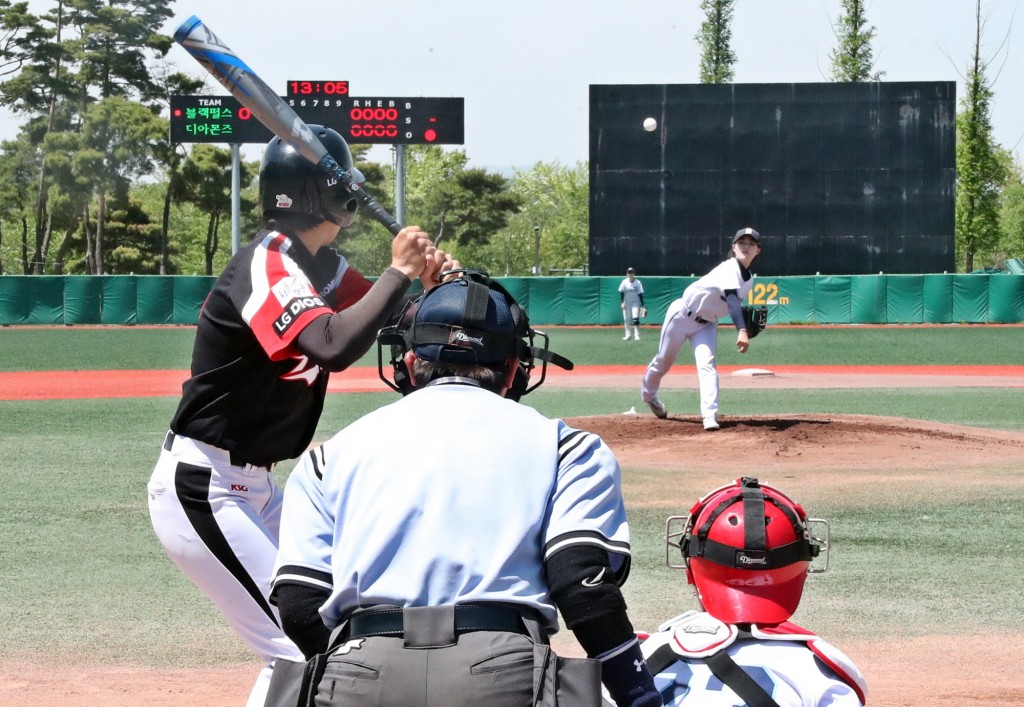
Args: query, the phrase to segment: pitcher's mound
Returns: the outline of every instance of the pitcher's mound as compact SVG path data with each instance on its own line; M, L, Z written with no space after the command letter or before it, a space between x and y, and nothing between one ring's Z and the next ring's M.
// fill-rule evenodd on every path
M728 470L752 463L758 470L816 465L850 469L920 468L961 467L989 463L994 459L1024 459L1024 434L897 418L853 415L789 414L779 416L719 417L720 431L705 432L698 416L670 415L665 421L648 414L581 417L567 420L573 426L599 434L625 464L649 467Z

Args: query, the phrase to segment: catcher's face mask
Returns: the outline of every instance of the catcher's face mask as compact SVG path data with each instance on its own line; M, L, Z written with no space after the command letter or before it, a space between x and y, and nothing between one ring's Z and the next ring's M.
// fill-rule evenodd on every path
M381 379L393 389L405 395L413 390L404 358L406 352L412 350L422 360L464 364L491 364L513 359L519 359L519 368L506 397L515 400L534 390L544 382L548 362L569 370L574 366L569 360L548 351L548 335L530 328L526 313L503 287L482 271L460 270L442 274L460 273L460 277L445 282L425 292L407 307L397 324L378 331L378 372ZM393 380L389 380L384 371L383 346L389 346ZM538 360L542 363L540 380L531 386L530 378ZM544 343L542 347L535 346L538 339Z
M781 492L752 478L746 477L713 491L697 502L687 517L675 516L669 518L666 527L666 555L669 566L686 569L689 583L694 584L703 609L720 620L730 623L776 624L788 619L798 607L807 573L827 570L828 550L828 525L826 521L808 518L803 508ZM685 565L673 564L668 555L668 547L678 548L683 556ZM811 569L811 561L820 554L824 550L824 567ZM812 524L822 537L812 535L810 528Z

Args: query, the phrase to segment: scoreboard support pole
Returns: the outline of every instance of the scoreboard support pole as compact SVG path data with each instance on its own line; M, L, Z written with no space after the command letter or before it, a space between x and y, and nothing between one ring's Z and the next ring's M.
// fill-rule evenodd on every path
M395 156L395 207L396 221L403 224L406 222L405 207L405 144L394 144Z
M237 143L230 144L232 174L231 175L231 222L232 256L236 253L240 246L240 145Z

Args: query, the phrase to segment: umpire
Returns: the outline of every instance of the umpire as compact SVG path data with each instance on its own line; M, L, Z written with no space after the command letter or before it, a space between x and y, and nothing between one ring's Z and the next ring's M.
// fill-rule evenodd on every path
M600 438L517 403L536 359L559 362L555 354L537 348L524 311L504 289L483 274L469 272L422 295L408 329L398 333L399 355L392 360L411 392L398 401L367 414L303 457L286 484L273 593L286 633L310 658L308 699L318 705L396 705L457 706L600 705L599 676L619 706L662 705L629 621L620 587L629 569L629 535L616 457ZM552 655L547 637L558 630L557 608L591 660L570 661ZM394 344L396 333L378 338Z

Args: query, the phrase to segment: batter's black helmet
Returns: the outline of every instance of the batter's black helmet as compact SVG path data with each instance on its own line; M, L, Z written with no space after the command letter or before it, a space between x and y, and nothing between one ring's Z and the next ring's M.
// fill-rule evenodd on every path
M573 368L572 362L547 350L548 336L530 327L526 313L503 287L482 271L461 270L461 276L434 287L412 302L397 325L383 329L378 334L378 365L380 377L392 388L404 394L411 392L403 355L411 349L421 360L459 364L495 364L511 359L519 359L520 367L515 380L506 397L516 400L540 386L546 377L546 366L549 362L569 370ZM382 346L390 346L394 383L384 375ZM541 361L542 373L539 381L531 386L529 380L537 360ZM544 340L542 348L534 345L537 338Z
M345 227L352 225L358 204L356 199L335 177L312 164L288 143L275 136L267 145L262 158L259 179L259 193L261 212L265 220L278 214L304 214ZM344 139L334 130L318 125L308 126L324 145L341 168L352 172L354 183L361 184L365 178L353 165L352 156Z

